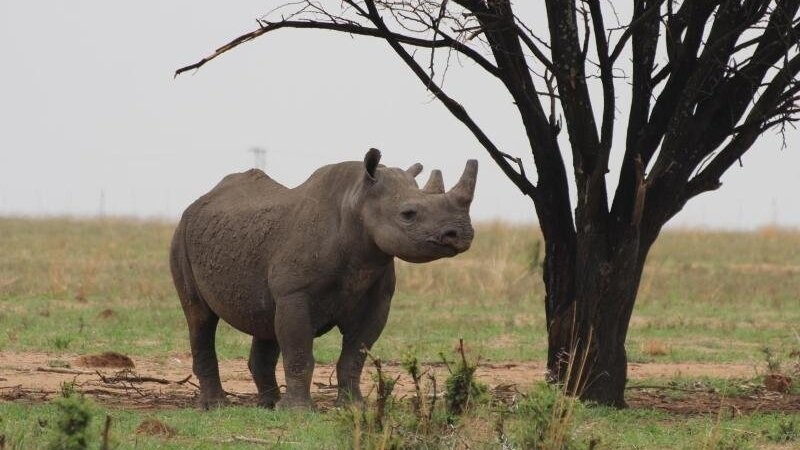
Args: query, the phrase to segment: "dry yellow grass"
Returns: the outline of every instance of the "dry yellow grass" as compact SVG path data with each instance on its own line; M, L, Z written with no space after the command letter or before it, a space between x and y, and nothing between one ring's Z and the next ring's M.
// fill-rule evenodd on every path
M174 224L117 219L88 220L0 218L0 322L11 316L0 333L0 348L49 350L53 342L70 342L69 348L93 352L114 350L138 354L160 354L187 351L186 328L170 278L167 255ZM656 243L646 266L630 330L628 345L630 360L717 361L757 362L761 359L758 349L767 345L777 351L797 345L790 331L800 323L800 231L772 229L753 233L717 232L684 230L665 232ZM448 353L460 336L483 359L508 360L544 359L546 345L541 268L543 244L537 227L489 223L478 224L472 249L458 257L421 265L398 262L398 286L389 323L378 344L377 352L386 358L397 358L405 352L417 352L423 359L436 360L440 351ZM222 358L246 355L249 340L240 333L223 327L219 340ZM317 345L317 358L326 362L335 359L340 338L332 332Z
M669 354L670 350L670 346L666 343L662 341L656 340L646 340L641 343L640 349L643 354L649 356L663 356Z

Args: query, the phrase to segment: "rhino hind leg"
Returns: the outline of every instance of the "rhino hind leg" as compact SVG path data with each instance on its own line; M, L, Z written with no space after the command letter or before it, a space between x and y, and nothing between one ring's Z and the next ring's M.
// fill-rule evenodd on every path
M175 280L184 313L188 324L193 364L193 371L200 384L199 406L204 409L227 405L226 395L221 384L217 357L215 349L215 335L219 318L208 306L198 293L192 284L184 283L180 273L175 271Z
M227 405L228 402L220 380L218 362L215 347L215 334L219 318L206 306L207 313L187 313L190 331L190 342L193 360L193 371L199 380L200 388L199 405L203 410Z
M221 384L217 357L215 349L215 335L219 318L211 309L199 293L193 277L191 266L186 255L185 244L185 223L182 221L176 230L171 247L170 258L170 267L176 289L188 324L193 363L193 371L200 384L199 407L207 409L227 404L226 395Z
M272 409L280 398L280 394L278 385L275 374L276 367L280 351L277 341L271 340L264 340L253 338L249 357L248 366L258 391L258 402L259 406Z

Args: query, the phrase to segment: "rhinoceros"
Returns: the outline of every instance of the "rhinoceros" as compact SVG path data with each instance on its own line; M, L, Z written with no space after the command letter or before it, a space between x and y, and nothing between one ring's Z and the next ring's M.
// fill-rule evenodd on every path
M414 179L423 169L418 163L405 170L379 165L381 153L371 148L363 160L327 165L315 171L304 183L290 190L257 169L229 175L185 210L173 236L170 257L172 275L188 325L194 372L200 383L199 406L205 409L227 403L220 379L215 346L215 334L219 318L252 337L248 366L257 387L259 406L313 408L310 393L313 365L312 340L337 326L342 335L342 347L337 366L338 404L362 400L359 382L365 360L364 347L369 349L381 334L387 319L395 286L394 257L417 264L456 255L469 249L474 235L469 213L477 176L477 161L469 160L459 182L446 193L439 170L432 171L429 181L421 190ZM287 389L281 398L274 370L281 352Z

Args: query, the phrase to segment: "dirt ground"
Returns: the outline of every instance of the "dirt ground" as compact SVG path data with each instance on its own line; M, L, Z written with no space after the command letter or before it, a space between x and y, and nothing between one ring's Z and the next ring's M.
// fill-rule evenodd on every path
M44 353L16 353L0 352L0 401L9 401L35 403L47 401L59 394L62 382L73 382L78 390L105 406L129 409L163 409L194 406L197 391L196 378L192 376L190 355L172 355L165 358L129 358L117 354L92 356L62 355L57 358ZM770 392L760 386L748 386L749 395L741 397L725 397L711 387L699 382L692 386L672 386L667 383L654 383L652 387L634 383L627 396L630 406L637 408L654 408L681 414L717 413L722 409L728 409L733 415L755 411L783 411L800 412L800 396ZM544 379L545 367L543 362L480 363L476 376L488 385L496 399L508 400L526 390L531 384ZM754 367L746 364L715 364L693 363L674 364L654 363L642 364L630 363L628 376L631 381L681 376L689 378L706 376L715 378L750 379L756 375ZM245 359L223 361L220 366L222 382L233 404L255 405L255 387L250 377ZM336 395L335 364L317 364L311 393L320 409L331 408ZM389 376L398 377L395 394L401 398L413 392L413 383L397 363L385 362L384 369ZM441 389L448 370L442 364L424 367L436 376ZM369 394L373 388L372 374L375 370L370 367L362 376L362 391ZM278 370L279 384L283 381L282 370Z

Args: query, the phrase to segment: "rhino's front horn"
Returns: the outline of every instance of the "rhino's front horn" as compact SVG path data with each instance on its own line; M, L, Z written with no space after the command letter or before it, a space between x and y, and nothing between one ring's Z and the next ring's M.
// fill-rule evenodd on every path
M433 194L444 194L444 184L442 174L440 170L436 169L431 171L430 176L426 184L422 190L426 193Z
M448 193L455 199L457 203L464 207L469 207L473 198L475 188L478 166L477 160L472 159L467 161L464 172L458 182Z

